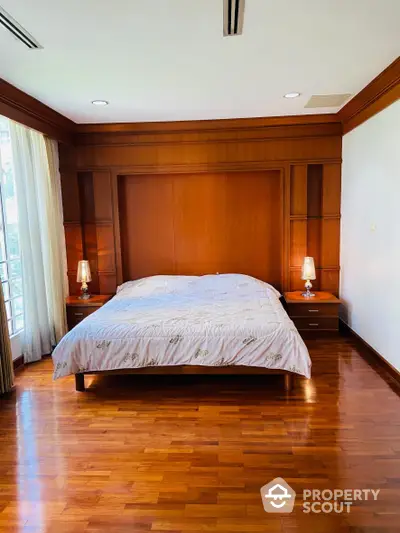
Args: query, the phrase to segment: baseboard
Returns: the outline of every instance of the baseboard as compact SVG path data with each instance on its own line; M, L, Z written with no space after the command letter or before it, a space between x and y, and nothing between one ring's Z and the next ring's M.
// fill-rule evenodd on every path
M25 356L21 355L14 360L13 361L13 366L14 372L18 370L19 369L24 366L24 357Z
M392 382L394 381L396 385L400 388L400 372L392 365L378 352L361 337L347 324L341 319L339 320L340 326L340 331L354 338L360 347L361 349L361 354L368 362L374 366L378 366L390 377Z
M18 357L13 361L13 366L14 372L21 369L25 366L24 356L22 355ZM41 360L48 358L51 358L51 354L44 354ZM25 363L28 364L28 365L33 363Z

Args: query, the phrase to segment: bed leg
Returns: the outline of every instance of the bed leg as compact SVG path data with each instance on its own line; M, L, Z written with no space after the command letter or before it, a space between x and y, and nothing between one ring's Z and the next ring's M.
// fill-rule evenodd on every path
M76 374L75 375L75 385L76 391L83 392L85 391L85 385L84 374L80 373Z
M294 384L294 378L292 374L290 373L285 373L284 377L285 383L285 388L286 392L291 392L292 389Z

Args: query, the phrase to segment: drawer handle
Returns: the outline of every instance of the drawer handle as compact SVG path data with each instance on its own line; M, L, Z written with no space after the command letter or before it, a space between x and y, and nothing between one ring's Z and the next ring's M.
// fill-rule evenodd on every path
M319 323L309 323L309 326L318 327L319 325Z
M318 313L319 311L319 309L309 309L308 311L311 313Z
M80 313L75 312L75 314L74 312L75 316L83 316L83 313L82 312Z

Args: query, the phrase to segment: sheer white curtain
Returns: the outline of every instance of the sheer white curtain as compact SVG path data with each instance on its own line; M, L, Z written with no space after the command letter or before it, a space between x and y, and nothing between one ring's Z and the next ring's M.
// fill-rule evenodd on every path
M26 363L38 360L45 354L49 354L66 331L65 301L66 291L66 270L65 243L63 227L60 180L58 169L58 154L56 142L45 139L42 134L10 121L10 125L17 197L20 241L22 263L25 325L23 337L23 352Z

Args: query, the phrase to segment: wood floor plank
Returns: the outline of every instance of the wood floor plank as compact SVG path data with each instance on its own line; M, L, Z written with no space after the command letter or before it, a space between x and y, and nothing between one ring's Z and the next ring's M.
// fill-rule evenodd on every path
M305 533L392 533L400 531L400 393L392 381L386 380L381 367L374 368L361 355L351 338L307 340L313 362L312 380L297 379L293 392L286 395L280 376L88 376L86 393L75 393L73 377L53 382L51 359L25 366L17 375L15 392L0 399L0 532L61 533L139 532L164 533L213 532L226 533ZM381 489L378 501L358 501L348 514L303 514L301 497L302 489ZM260 488L276 477L283 477L297 493L294 512L289 515L265 514L260 497Z

